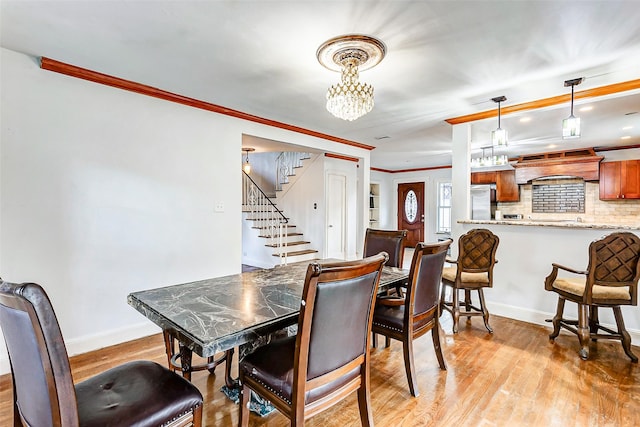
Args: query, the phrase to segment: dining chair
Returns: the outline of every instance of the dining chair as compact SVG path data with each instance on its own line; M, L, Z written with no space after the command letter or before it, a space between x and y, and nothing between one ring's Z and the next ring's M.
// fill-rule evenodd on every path
M369 257L384 251L388 254L389 259L385 265L388 266L401 268L403 263L404 251L404 244L407 234L407 230L383 230L367 228L365 235L363 257Z
M589 359L589 340L612 339L621 341L625 354L636 364L639 358L631 351L631 338L625 327L620 306L625 305L636 306L640 273L640 237L630 232L616 232L590 243L588 265L586 270L578 270L553 263L551 274L545 278L545 289L558 294L557 311L552 320L554 329L549 338L553 340L558 337L561 327L577 335L580 343L579 357L584 360ZM617 332L599 323L598 311L600 307L612 308L616 322ZM569 320L564 318L564 305L567 300L578 304L578 320ZM559 269L572 274L567 277L558 277Z
M388 348L390 338L402 342L405 368L411 396L419 396L414 359L413 340L431 331L434 349L441 369L446 371L446 364L442 352L440 340L439 304L441 277L446 255L452 240L448 240L430 244L418 243L415 249L411 264L407 289L405 297L391 296L378 298L375 306L372 324L372 333L385 335Z
M374 302L383 265L387 258L386 252L362 260L334 263L312 263L308 265L300 306L297 335L277 340L257 349L242 360L239 365L241 388L239 426L247 426L249 421L249 402L251 390L268 400L289 419L292 426L304 425L305 420L339 402L356 390L362 426L373 426L373 421L370 400L369 354L371 325Z
M74 386L67 353L57 319L47 294L39 285L31 283L17 284L0 281L0 321L9 356L13 382L13 426L63 427L146 426L202 426L203 398L198 389L187 380L154 362L148 361L129 362L98 374Z
M389 259L385 265L391 267L402 268L403 264L406 236L407 237L408 230L384 230L368 228L365 233L365 239L364 244L363 257L368 257L383 251L389 255ZM388 295L396 294L401 296L406 283L397 283L394 289L389 289L387 292ZM374 335L374 346L378 341Z
M487 229L473 229L461 236L458 241L458 256L456 260L449 259L445 260L453 266L445 267L442 274L441 309L449 311L453 318L453 332L458 333L460 316L465 316L469 319L473 316L482 316L487 330L491 333L494 333L489 324L489 312L486 306L483 290L484 287L491 288L493 284L493 272L496 262L496 253L499 243L499 237ZM478 291L480 307L474 306L471 299L471 291ZM452 297L450 302L446 300L446 286L452 287ZM459 294L460 289L464 291L465 295L464 301L460 301ZM464 310L460 310L463 305Z

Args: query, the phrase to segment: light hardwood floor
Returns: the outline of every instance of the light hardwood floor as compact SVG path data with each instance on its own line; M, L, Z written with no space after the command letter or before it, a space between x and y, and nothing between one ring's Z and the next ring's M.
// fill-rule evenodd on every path
M420 396L413 399L409 393L404 370L401 345L394 341L388 350L382 346L372 351L371 394L375 424L380 427L419 426L631 426L640 424L640 365L630 363L619 343L601 341L591 345L591 360L585 362L578 358L578 338L563 331L553 344L547 338L550 329L492 315L493 335L487 333L480 319L462 320L459 334L452 335L450 317L447 313L443 317L444 338L443 349L448 366L447 372L439 370L429 335L415 341L415 350ZM75 380L79 381L111 366L133 359L150 359L166 364L161 336L155 336L74 357L70 360ZM236 426L238 408L221 394L222 376L196 372L192 379L205 396L204 426ZM357 403L354 396L308 421L308 426L359 426ZM9 375L0 377L0 426L11 426L11 385ZM263 419L251 414L250 426L288 426L287 420L276 411ZM634 352L640 355L640 349L635 345Z

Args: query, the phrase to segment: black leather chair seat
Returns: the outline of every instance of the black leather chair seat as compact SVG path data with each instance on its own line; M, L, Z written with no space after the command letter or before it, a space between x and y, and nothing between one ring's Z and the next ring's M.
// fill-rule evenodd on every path
M375 308L373 324L374 327L382 327L398 331L403 331L404 306L390 307L377 304Z
M153 362L145 361L137 361L124 364L99 374L76 385L76 390L80 425L86 427L98 427L132 425L139 427L150 426L163 426L182 416L201 404L202 396L187 380Z
M272 342L265 346L259 348L244 358L241 364L245 377L251 377L268 387L291 405L296 336L292 336ZM308 404L324 397L330 392L348 383L360 375L360 369L356 368L347 374L332 382L306 393L305 398Z
M403 331L404 325L404 306L391 307L380 305L376 305L374 313L374 319L373 324L374 328L382 327L400 332ZM428 317L418 320L414 320L413 327L415 331L425 325L433 319L433 316L426 316Z

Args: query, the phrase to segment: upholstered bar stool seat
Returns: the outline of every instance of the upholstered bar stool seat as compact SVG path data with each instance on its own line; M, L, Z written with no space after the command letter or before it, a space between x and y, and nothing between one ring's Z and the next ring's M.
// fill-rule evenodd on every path
M616 300L631 301L631 295L629 291L629 287L613 287L594 285L592 289L592 298L594 301L603 300ZM578 296L584 295L586 284L586 279L574 278L558 278L553 283L553 288L557 290L562 291Z
M464 282L466 287L487 287L489 284L489 277L488 273L477 273L461 272L461 281ZM443 279L451 282L455 282L457 273L457 267L455 266L443 268L443 272L442 277Z

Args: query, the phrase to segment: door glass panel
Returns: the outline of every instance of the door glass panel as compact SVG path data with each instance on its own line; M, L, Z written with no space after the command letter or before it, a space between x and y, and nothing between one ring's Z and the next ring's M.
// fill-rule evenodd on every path
M406 219L411 223L415 222L417 214L417 198L415 193L413 190L409 190L405 198L404 207Z

